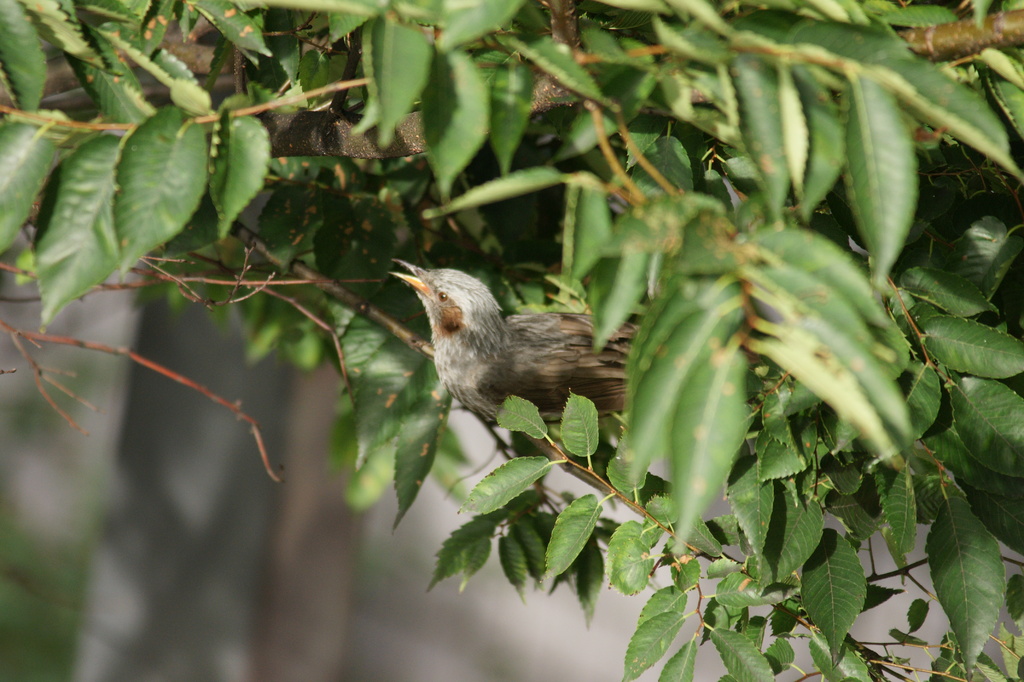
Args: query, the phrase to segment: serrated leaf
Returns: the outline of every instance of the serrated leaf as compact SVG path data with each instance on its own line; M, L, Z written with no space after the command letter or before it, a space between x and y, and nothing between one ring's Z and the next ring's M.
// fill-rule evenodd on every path
M898 472L888 469L879 469L876 473L883 517L889 528L887 540L899 560L914 549L917 534L916 521L916 504L911 472L909 466Z
M219 216L218 233L220 237L226 236L236 218L263 187L270 159L270 142L266 128L253 117L232 117L222 118L214 137L214 145L211 151L210 193Z
M762 552L769 527L775 498L773 483L760 483L758 476L758 463L755 457L747 456L737 461L733 468L727 491L727 498L739 524L756 555Z
M370 297L379 290L387 276L396 248L396 235L406 228L404 214L395 207L374 197L351 193L345 196L326 194L323 198L324 223L316 232L312 243L318 269L326 276L350 281L349 288L364 297Z
M661 534L645 528L639 521L627 521L617 528L608 543L606 568L612 586L624 595L636 594L645 588L649 581L649 575L655 564L655 557L649 552Z
M656 138L645 154L649 163L655 167L672 187L690 192L693 188L693 173L688 154L680 141L673 136L664 136ZM634 181L648 197L664 193L664 189L654 180L643 166L637 165L632 172Z
M998 543L988 530L972 513L966 501L958 497L949 497L942 500L938 515L928 534L926 549L932 580L938 600L949 619L951 628L955 634L968 670L973 668L998 619L1005 589L1005 575Z
M820 631L812 631L809 648L814 664L828 682L876 682L861 656L848 646L842 648L841 653L837 661L833 660L828 650L828 645Z
M42 96L46 73L45 58L36 31L28 20L23 7L15 0L0 0L0 71L10 86L14 100L20 109L30 111L37 109Z
M742 634L722 628L717 628L711 631L710 636L712 642L719 653L726 668L732 677L738 682L763 682L774 679L774 675L767 660L748 638Z
M588 290L588 299L594 311L594 341L595 347L601 348L631 315L647 289L648 275L651 257L648 253L637 251L624 253L620 258L608 258L601 260L595 268Z
M803 604L812 620L821 630L829 644L834 660L837 655L850 628L863 608L866 595L866 582L863 568L856 553L847 540L832 529L825 529L817 548L804 565L801 580Z
M532 403L517 396L508 396L498 410L496 420L498 425L511 431L522 432L533 438L544 438L547 433L547 426L541 417L538 408Z
M423 211L423 216L428 219L528 194L566 182L567 176L553 168L544 166L539 166L514 172L505 176L476 186L448 202L443 206Z
M474 487L459 512L489 513L499 509L520 494L547 472L552 463L546 457L518 457L503 464L489 474Z
M633 680L660 660L664 655L681 628L686 616L681 610L660 613L640 623L631 638L626 652L624 680Z
M398 508L394 525L397 526L416 498L432 468L439 442L445 431L446 421L451 399L443 389L432 363L424 362L411 376L409 385L404 389L401 404L398 409L400 423L395 454L394 479Z
M70 10L56 0L23 0L22 4L33 23L40 38L74 57L87 61L98 66L102 63L83 33L82 27L75 16L69 14Z
M566 571L583 549L593 532L601 513L601 505L596 496L591 493L573 501L558 515L546 553L547 576L557 576Z
M562 430L561 435L563 443L570 453L580 457L589 457L596 451L600 438L598 426L598 412L594 403L585 397L571 393L563 413L561 423Z
M987 378L1006 378L1024 372L1024 343L1006 333L971 320L941 315L934 315L922 321L921 326L924 333L924 344L928 351L949 368Z
M803 195L799 208L802 219L809 222L818 205L833 188L846 161L843 130L838 110L830 91L824 87L802 66L793 67L794 81L798 90L809 137L809 145L805 176L803 180Z
M883 288L891 268L904 245L912 222L917 196L916 160L912 141L893 97L874 81L860 76L850 80L850 102L847 114L847 152L848 156L847 187L859 232L872 256L872 280L877 289Z
M553 77L563 86L586 98L605 103L605 97L591 75L574 60L571 49L566 45L554 42L550 37L542 36L529 41L512 38L508 40L509 44L543 71Z
M410 112L414 103L419 97L428 79L433 51L419 27L401 24L394 21L381 18L370 21L364 28L366 43L367 57L364 61L370 80L368 85L371 105L375 104L379 113L378 142L383 148L393 141L395 127L404 116Z
M971 317L986 311L994 311L995 307L984 297L978 287L963 277L948 271L922 267L907 269L900 277L900 286L917 298L932 304L958 317Z
M912 428L912 438L918 438L934 423L940 406L941 396L938 376L932 368L922 363L914 362L900 378L900 383L905 393L909 410Z
M769 205L775 215L779 215L789 190L790 176L784 140L784 130L779 91L778 72L771 62L760 56L744 54L734 60L731 70L740 105L741 125L745 145L752 159L759 169L762 184L768 197Z
M505 516L501 511L490 514L477 516L453 532L443 543L437 554L437 561L430 588L444 579L462 573L464 577L463 583L485 564L491 550L492 540L498 524Z
M965 490L971 509L981 522L1001 541L1013 550L1019 553L1024 553L1024 505L1020 505L1020 500L1006 497L988 492L978 491L964 484L960 486Z
M998 382L972 377L963 377L950 388L950 396L953 409L954 423L961 438L971 456L991 469L1010 476L1024 477L1024 399L1006 386Z
M324 222L320 193L312 183L285 184L274 189L264 206L259 217L260 236L266 243L275 257L285 262L289 262L297 255L312 248L314 237Z
M506 577L516 590L523 598L527 575L527 562L525 550L515 535L510 534L499 537L498 542L498 550L499 562Z
M782 582L775 582L766 586L760 585L747 575L737 572L729 575L720 581L716 589L715 599L721 604L728 607L739 608L777 604L797 593L798 589L796 578L790 578Z
M196 0L194 5L205 18L233 44L250 57L247 53L253 52L269 56L273 55L264 42L262 32L259 25L235 4L226 0Z
M1020 574L1013 574L1008 581L1006 595L1006 604L1008 613L1017 625L1019 629L1024 629L1024 575Z
M446 51L472 41L505 25L516 15L524 0L485 0L469 3L458 0L444 0L442 13L444 28L438 40L438 50Z
M81 296L116 270L119 263L119 249L114 224L113 204L115 189L115 168L119 154L119 137L102 135L85 142L62 162L54 189L55 200L36 245L37 271L42 299L42 324L47 326L59 310L69 302Z
M603 553L596 543L587 543L574 563L575 569L575 583L577 595L588 625L592 620L598 597L604 589L604 562Z
M496 70L490 88L490 141L503 175L509 173L514 155L526 129L531 111L533 80L529 67L517 60L510 60Z
M907 616L908 620L908 632L914 632L919 630L927 616L929 609L929 602L922 599L915 599L909 607Z
M764 565L763 571L774 581L783 580L808 559L818 545L823 531L823 516L819 504L812 500L794 503L785 493L781 484L775 483L776 497L768 533L763 551Z
M631 426L629 448L636 455L634 465L635 471L646 471L650 463L677 451L677 444L672 439L672 427L680 405L699 367L707 367L712 342L721 345L738 327L742 318L738 285L731 284L705 291L693 301L670 290L664 291L655 305L664 306L657 315L645 315L629 360L628 408ZM704 400L704 395L691 395L690 400Z
M135 130L126 140L117 172L117 180L120 191L115 200L114 209L115 224L121 250L120 267L124 271L133 266L140 257L178 234L197 207L206 185L206 146L205 135L200 127L184 121L181 111L171 106L161 110Z
M194 80L192 74L176 57L165 51L161 50L154 54L152 59L141 51L136 45L125 39L117 31L105 30L100 32L113 46L127 54L135 63L168 89L173 103L191 115L200 115L209 114L212 109L211 95ZM168 69L168 63L174 64ZM177 75L173 71L180 71Z
M697 639L691 639L676 652L666 663L659 678L659 682L692 682L693 678L698 644Z
M776 638L769 646L764 653L770 664L774 673L777 675L787 669L795 661L795 653L791 644L786 639Z
M462 52L437 52L434 57L429 82L424 92L422 108L424 136L427 147L427 155L435 174L442 196L449 197L454 179L469 163L486 140L489 120L489 95L486 85L471 58Z
M6 251L13 242L32 209L32 205L43 184L53 159L54 144L42 136L38 128L27 124L8 122L0 126L0 252Z
M949 258L950 270L976 285L986 298L991 298L1002 281L1013 262L1024 247L1024 239L1016 235L1009 234L1005 225L999 220L991 216L986 216L974 222L955 243L953 251Z

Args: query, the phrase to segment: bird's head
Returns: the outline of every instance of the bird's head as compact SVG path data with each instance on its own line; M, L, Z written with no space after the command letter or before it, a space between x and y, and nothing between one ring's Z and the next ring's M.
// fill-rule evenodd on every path
M410 274L395 272L391 273L409 284L416 292L423 304L430 321L435 343L442 340L459 338L474 346L494 346L504 342L505 326L499 305L488 287L478 279L460 271L452 269L425 269L395 258L396 263L408 270Z

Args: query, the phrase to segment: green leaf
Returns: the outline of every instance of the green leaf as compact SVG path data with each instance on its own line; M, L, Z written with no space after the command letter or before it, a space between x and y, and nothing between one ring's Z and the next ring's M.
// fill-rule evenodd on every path
M428 219L528 194L566 182L567 176L553 168L544 166L538 166L513 172L503 177L475 186L463 194L447 202L444 206L423 211L423 217Z
M227 0L196 0L194 4L201 14L226 38L248 57L254 59L248 52L253 52L269 56L273 55L265 44L260 26L234 3Z
M738 522L756 555L762 552L769 527L775 498L772 482L765 483L759 482L757 457L747 456L737 461L732 470L727 491L727 497Z
M1019 499L1014 499L987 492L979 491L961 483L961 487L965 490L971 509L981 522L1001 541L1013 550L1019 553L1024 553L1024 508Z
M774 581L784 580L798 567L804 564L818 546L823 530L823 517L820 505L814 500L796 503L786 495L781 484L775 483L776 497L768 533L763 551L764 563L763 571Z
M191 115L208 115L212 110L211 95L195 81L191 71L179 60L166 50L159 50L150 58L131 42L123 38L118 31L105 30L100 33L116 48L127 54L135 63L168 89L173 103Z
M518 457L503 464L489 474L474 487L459 512L489 513L501 508L524 491L547 472L552 463L546 457Z
M922 321L921 325L924 333L924 342L926 349L949 368L987 378L1005 378L1024 372L1024 343L1006 333L971 320L941 315L934 315Z
M671 429L671 441L677 447L671 459L674 500L677 508L676 534L682 538L688 537L694 518L701 514L720 492L745 437L750 414L746 401L746 383L747 363L744 355L729 339L722 346L711 352L706 362L695 368L685 391L678 399L675 417Z
M900 286L917 298L932 304L958 317L971 317L986 311L996 311L995 307L984 297L978 287L963 277L948 271L922 267L915 267L907 270L900 277Z
M513 158L527 127L531 112L533 80L530 70L526 65L516 60L510 60L496 70L490 88L490 141L503 175L507 175L510 170Z
M660 537L660 529L645 526L637 521L627 521L619 526L614 532L608 544L606 569L612 586L626 596L641 592L648 584L650 575L655 563L655 559L650 550Z
M604 578L604 563L603 552L598 546L596 542L586 544L574 563L576 591L588 625L592 621L598 597L605 587Z
M939 381L938 376L932 368L921 363L913 362L900 378L900 383L907 397L912 427L912 437L919 438L933 424L937 416L941 401Z
M799 206L801 218L808 222L825 196L833 189L846 161L843 130L838 110L830 91L819 83L804 66L793 67L794 81L798 90L809 137L809 145L806 171L803 181L803 195Z
M1004 224L994 217L987 216L973 223L955 243L953 251L949 258L950 270L976 285L986 298L991 298L1002 281L1014 260L1024 248L1024 239L1016 235L1009 234Z
M396 248L396 234L407 228L404 214L393 205L379 200L375 197L351 193L346 196L327 194L323 197L324 222L312 240L318 269L326 276L350 281L349 288L366 298L380 290L382 280L386 280Z
M499 562L506 577L516 590L523 598L527 575L527 562L525 550L515 535L510 534L499 537L498 542L498 548Z
M848 646L842 648L841 653L837 661L833 660L828 650L828 645L820 631L812 631L809 648L815 667L822 672L824 678L830 682L875 682L876 678L870 673L866 664L859 654Z
M680 141L674 137L668 136L662 136L655 140L645 154L647 159L662 175L669 184L685 191L693 190L693 175L688 154ZM645 168L639 165L634 168L633 179L646 195L654 196L665 192L651 177Z
M542 36L528 41L512 38L508 39L508 44L545 72L556 79L560 84L586 98L605 103L605 97L591 75L574 60L571 48L567 45L554 42L550 37Z
M85 142L64 160L56 177L57 183L53 190L55 199L36 245L37 272L43 304L42 324L46 326L67 303L83 295L118 268L119 252L113 217L113 202L115 190L115 168L119 153L119 138L111 135L100 135Z
M686 619L686 614L681 610L674 610L658 614L640 623L631 638L626 652L624 680L634 680L664 656Z
M397 447L395 454L394 479L398 508L394 525L397 526L416 498L432 468L438 446L444 433L451 398L443 389L432 363L424 361L415 372L403 393L399 410Z
M922 599L915 599L911 604L908 610L908 632L914 632L919 630L927 616L929 609L929 602Z
M715 599L723 606L741 608L776 604L781 602L797 593L798 589L796 578L790 578L782 582L775 582L766 586L761 585L745 574L737 572L729 575L719 582L716 590Z
M221 119L214 136L211 156L210 193L220 218L218 232L220 237L226 236L236 218L263 187L270 160L270 145L268 131L257 119L250 117L232 117L227 112Z
M973 668L998 619L1005 589L1005 575L998 543L985 526L972 514L966 501L958 497L947 497L942 500L938 515L928 534L926 549L933 585L939 602L948 617L968 670Z
M525 433L531 437L540 439L545 437L547 433L547 426L541 417L538 408L528 401L517 396L508 396L499 409L496 418L498 425L511 431L516 431Z
M364 61L369 77L370 107L375 105L378 112L378 144L383 147L392 142L396 125L411 109L427 82L433 51L420 28L406 25L380 18L371 20L364 29L367 57Z
M423 94L423 125L428 157L443 196L449 196L454 179L468 164L486 140L489 117L489 96L486 85L471 58L462 52L435 53L429 83Z
M68 57L68 62L86 93L90 96L104 115L114 120L132 123L140 123L154 114L156 110L146 99L142 91L142 87L133 69L121 62L115 49L100 31L86 27L91 41L96 47L105 64L97 65L72 57Z
M734 283L709 289L692 299L667 286L657 302L657 314L644 315L629 360L628 408L631 426L629 448L636 456L635 471L646 471L651 462L664 458L682 449L673 439L673 424L682 405L690 406L704 400L707 396L689 389L699 368L708 368L711 346L724 344L738 328L743 316L738 286Z
M666 663L659 678L659 682L692 682L693 678L696 658L698 647L697 639L691 639L676 652Z
M581 280L600 260L606 247L613 239L611 213L606 195L601 191L586 187L578 187L579 194L576 205L571 207L567 200L567 211L565 220L564 243L563 250L571 248L571 259L567 256L563 257L563 265L573 278Z
M836 658L850 628L863 608L866 595L866 582L863 568L856 553L847 540L832 529L826 529L817 548L804 565L801 580L803 603L811 619L821 630L829 644L832 654Z
M27 18L23 7L15 0L0 0L0 72L9 85L14 100L20 109L31 111L38 109L46 77L46 63L39 39L34 28Z
M1015 574L1008 580L1006 596L1007 612L1017 625L1019 629L1024 629L1024 575L1020 574Z
M200 127L184 121L181 111L167 106L136 129L125 142L117 173L117 180L120 191L115 200L114 210L115 224L121 250L121 269L125 271L134 265L139 258L178 234L198 206L206 185L206 146L205 135Z
M36 127L25 124L8 122L0 126L0 252L6 251L17 237L18 232L29 216L34 201L42 186L53 159L54 145L44 137Z
M477 2L467 3L460 0L445 0L442 12L444 28L438 40L438 50L446 51L472 41L505 25L516 15L525 0L484 0Z
M874 81L860 76L850 80L850 102L847 114L847 150L848 158L847 187L859 231L872 258L873 284L880 289L884 287L891 267L902 250L912 222L917 196L916 160L912 141L893 97Z
M570 453L580 457L589 457L596 451L600 438L598 427L598 413L595 404L585 397L570 393L561 421L562 431L561 435L563 443Z
M955 426L971 456L991 469L1010 476L1024 477L1024 399L1000 382L964 376L949 389Z
M595 269L588 292L588 299L594 310L594 347L602 347L621 326L631 316L647 289L650 254L638 251L631 251L623 254L621 258L608 258L600 261Z
M789 191L790 175L784 141L784 131L780 100L778 70L766 59L756 55L742 54L735 59L731 68L734 83L740 103L741 129L748 152L760 171L761 182L767 194L770 208L775 215L779 215Z
M601 513L601 504L595 495L589 494L572 501L558 516L547 548L546 557L547 575L552 577L559 575L569 568L583 549L593 532Z
M738 682L763 682L774 679L774 675L767 660L748 638L742 634L722 628L716 628L710 632L711 641L717 649L728 672Z
M430 584L431 588L443 579L462 573L464 577L463 583L485 564L491 550L492 540L498 524L506 515L501 512L495 512L490 514L477 516L453 532L449 538L445 540L437 554L437 561L433 578Z
M883 516L888 526L887 540L899 560L915 548L917 531L916 524L916 504L910 467L906 466L899 472L881 468L876 473Z
M101 63L96 53L82 32L82 27L75 16L70 15L71 8L56 0L33 0L29 2L23 0L22 5L35 26L40 38L72 56L99 66Z
M320 192L313 185L305 184L283 184L272 192L262 210L259 218L260 236L267 244L274 256L284 262L289 262L299 254L313 247L314 237L324 222Z

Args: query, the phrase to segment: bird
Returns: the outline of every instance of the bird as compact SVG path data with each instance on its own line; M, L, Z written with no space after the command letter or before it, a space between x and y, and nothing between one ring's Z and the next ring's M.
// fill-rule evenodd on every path
M514 395L535 403L544 419L556 419L560 417L571 392L592 400L601 414L623 410L626 391L626 362L635 326L627 322L612 336L602 350L593 349L593 321L590 315L566 313L543 313L503 316L501 308L491 291L480 279L455 269L426 269L398 259L393 260L411 273L391 272L412 287L424 306L431 327L435 366L442 384L464 407L490 421L495 421L498 409L508 396Z

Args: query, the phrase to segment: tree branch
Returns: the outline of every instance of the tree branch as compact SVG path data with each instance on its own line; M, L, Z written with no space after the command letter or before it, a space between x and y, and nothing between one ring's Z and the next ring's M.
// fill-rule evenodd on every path
M910 29L899 33L907 42L911 51L932 61L948 61L976 54L987 48L1020 45L1024 40L1024 9L990 14L980 26L972 19L920 28Z

